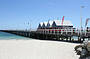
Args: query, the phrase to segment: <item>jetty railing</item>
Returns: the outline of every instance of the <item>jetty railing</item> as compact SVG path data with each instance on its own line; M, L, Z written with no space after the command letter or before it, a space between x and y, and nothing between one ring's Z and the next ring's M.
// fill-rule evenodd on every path
M69 35L67 34L71 35L75 35L79 36L82 35L87 36L88 34L89 32L90 34L90 29L82 29L84 30L70 28L71 29L37 29L37 32L47 34L64 34Z

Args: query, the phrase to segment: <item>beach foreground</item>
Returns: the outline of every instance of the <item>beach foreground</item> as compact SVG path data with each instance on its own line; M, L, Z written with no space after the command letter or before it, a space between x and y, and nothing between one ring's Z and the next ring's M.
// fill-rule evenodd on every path
M74 50L74 48L77 44L78 46L78 44L63 42L51 41L37 40L33 40L35 39L31 40L0 40L0 59L79 59L79 56L77 56Z

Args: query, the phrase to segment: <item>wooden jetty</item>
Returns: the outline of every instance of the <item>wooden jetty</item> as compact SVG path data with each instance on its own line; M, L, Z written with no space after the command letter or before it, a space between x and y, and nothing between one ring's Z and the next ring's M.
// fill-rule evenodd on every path
M31 31L17 30L0 30L0 31L14 34L27 37L32 38L46 40L57 40L61 41L74 42L83 42L87 37L89 41L90 36L90 32L87 31L87 30L84 32L82 32L82 35L79 30L68 29L64 30L62 29L58 30L60 29L55 30L57 29L53 29L49 30L51 29L46 29L42 31L43 30L38 29L40 30L35 31ZM74 37L77 37L77 39L72 38Z

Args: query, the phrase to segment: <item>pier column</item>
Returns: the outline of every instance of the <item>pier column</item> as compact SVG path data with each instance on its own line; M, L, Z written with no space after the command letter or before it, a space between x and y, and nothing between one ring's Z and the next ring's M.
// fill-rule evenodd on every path
M49 39L47 35L45 35L45 39Z
M61 38L60 39L61 41Z
M57 34L56 38L57 36L56 40L60 40L59 36Z
M67 36L66 41L68 41L68 37Z
M29 36L30 38L30 34L31 34L29 31Z
M78 37L78 42L81 42L81 37Z
M70 38L70 43L71 41L71 36Z
M79 35L78 37L78 43L79 41Z
M72 42L74 42L74 38L73 37Z
M63 41L63 38L60 39Z
M83 40L84 41L85 41L84 37Z
M25 36L27 36L27 33L25 33Z

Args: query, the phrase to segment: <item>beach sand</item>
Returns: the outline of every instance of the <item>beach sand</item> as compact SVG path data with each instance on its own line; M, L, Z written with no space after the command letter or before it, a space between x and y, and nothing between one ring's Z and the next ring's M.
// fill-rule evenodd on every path
M79 44L72 43L62 42L58 41L60 42L56 41L48 41L40 40L36 40L32 39L34 40L0 40L0 59L79 59L79 56L77 56L74 50L74 47L77 45Z

